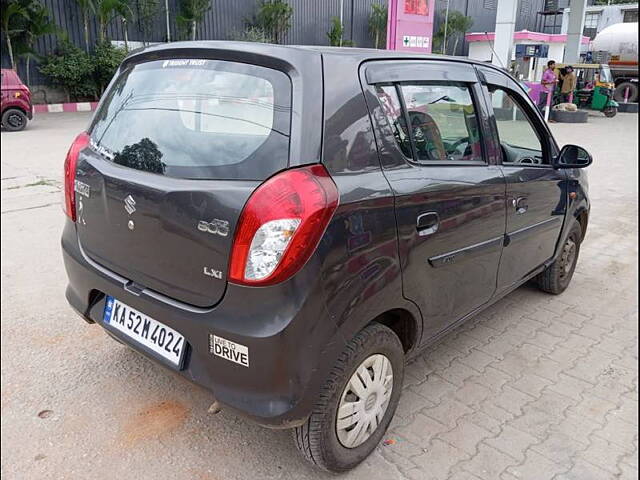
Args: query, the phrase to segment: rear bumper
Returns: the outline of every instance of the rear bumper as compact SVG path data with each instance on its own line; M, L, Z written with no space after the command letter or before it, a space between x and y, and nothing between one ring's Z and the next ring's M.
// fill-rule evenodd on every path
M259 424L277 428L285 428L300 425L307 419L324 380L324 375L344 346L336 334L336 326L327 311L319 273L319 261L313 257L301 271L288 282L268 288L254 288L228 284L223 300L213 308L198 308L171 301L152 291L131 291L126 289L127 280L101 267L85 256L77 240L75 225L67 219L62 239L63 258L69 279L66 296L70 304L86 321L95 322L123 343L211 391L219 402L248 416ZM127 337L105 325L102 320L106 295L110 295L180 332L185 338L188 348L182 370L176 369L161 358L131 342ZM249 350L249 368L209 354L209 333L247 346Z

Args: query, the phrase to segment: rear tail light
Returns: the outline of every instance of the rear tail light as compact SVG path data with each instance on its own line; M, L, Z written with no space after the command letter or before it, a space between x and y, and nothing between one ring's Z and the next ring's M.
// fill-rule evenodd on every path
M66 156L64 166L64 194L63 209L65 213L72 221L76 222L75 195L75 182L77 162L80 152L88 146L90 137L86 132L82 132L74 140Z
M251 196L244 207L237 226L232 249L229 271L229 280L237 284L262 286L275 284L290 278L304 265L316 247L338 205L338 190L323 165L314 165L285 171L271 178L261 185Z

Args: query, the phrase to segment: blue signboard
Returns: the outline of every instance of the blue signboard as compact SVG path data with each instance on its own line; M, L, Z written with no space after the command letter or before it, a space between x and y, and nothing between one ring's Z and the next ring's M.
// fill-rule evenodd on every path
M523 58L530 57L543 58L547 58L549 46L542 44L517 44L516 47L516 53L515 51L516 58Z

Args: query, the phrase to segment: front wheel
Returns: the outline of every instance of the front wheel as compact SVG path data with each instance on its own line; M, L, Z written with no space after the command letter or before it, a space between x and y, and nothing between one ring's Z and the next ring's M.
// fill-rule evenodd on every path
M305 424L295 429L294 436L296 446L311 463L331 472L342 472L353 468L365 459L379 444L396 410L401 393L404 367L404 353L402 345L393 331L381 324L371 324L349 342L331 372L318 398L311 415Z
M618 112L618 111L617 107L606 107L603 113L608 118L610 118L615 117Z
M9 131L19 131L23 130L26 126L27 122L27 117L23 111L14 108L10 108L5 111L2 115L1 123L4 128Z
M557 295L563 292L568 286L572 278L578 259L583 232L579 223L575 222L563 246L559 256L550 266L536 277L537 283L540 289L548 293Z

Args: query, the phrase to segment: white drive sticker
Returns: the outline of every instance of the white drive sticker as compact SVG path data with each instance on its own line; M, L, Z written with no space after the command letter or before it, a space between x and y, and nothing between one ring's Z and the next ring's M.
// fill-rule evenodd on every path
M204 66L207 62L207 60L201 59L176 59L172 60L165 60L162 66L163 68L170 67L197 66Z
M210 353L214 355L244 366L249 368L249 352L247 346L237 343L209 333L209 345Z

